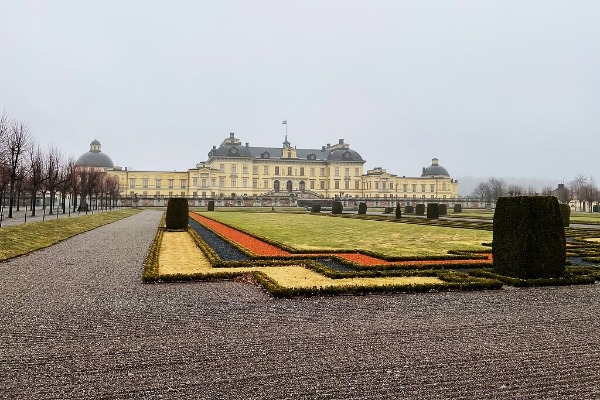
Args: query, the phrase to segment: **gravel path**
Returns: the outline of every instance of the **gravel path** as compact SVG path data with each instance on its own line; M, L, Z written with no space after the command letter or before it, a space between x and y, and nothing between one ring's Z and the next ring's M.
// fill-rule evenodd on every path
M23 399L140 399L144 398L269 399L374 399L403 398L426 399L499 399L513 398L562 399L594 399L600 397L600 285L590 286L447 293L317 298L274 300L252 285L235 282L142 285L140 269L162 213L147 211L73 238L52 247L0 265L0 398Z

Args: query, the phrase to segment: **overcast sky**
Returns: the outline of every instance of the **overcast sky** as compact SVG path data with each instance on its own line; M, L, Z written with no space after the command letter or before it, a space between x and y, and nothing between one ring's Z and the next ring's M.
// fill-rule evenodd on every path
M207 159L207 152L234 131L241 141L254 146L282 146L287 118L290 143L300 148L318 148L343 138L367 160L366 168L380 166L398 175L417 176L436 156L453 177L525 177L567 182L580 173L600 181L597 158L600 142L600 1L484 1L319 0L311 1L171 1L0 0L0 108L12 117L26 122L41 145L53 144L65 154L77 157L89 150L89 143L96 138L115 164L138 170L186 170Z

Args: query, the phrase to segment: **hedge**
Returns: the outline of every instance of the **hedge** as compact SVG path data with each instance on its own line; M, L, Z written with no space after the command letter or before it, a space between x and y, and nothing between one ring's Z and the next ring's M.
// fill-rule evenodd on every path
M361 202L360 204L359 202L358 213L359 215L363 215L366 214L367 210L367 204L365 202Z
M342 214L343 210L343 205L341 201L334 201L332 206L332 210L331 213L334 214Z
M438 203L429 203L427 207L427 219L438 219L440 214L439 205Z
M417 204L415 210L415 214L418 215L425 215L425 205L423 204Z
M182 230L187 228L189 215L189 210L188 203L186 198L170 198L168 201L166 213L166 226L167 230Z

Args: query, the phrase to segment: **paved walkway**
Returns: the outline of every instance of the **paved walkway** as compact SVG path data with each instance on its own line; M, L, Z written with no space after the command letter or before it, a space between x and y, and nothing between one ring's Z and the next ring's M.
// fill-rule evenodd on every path
M600 397L600 285L491 291L332 297L278 300L268 297L257 287L241 282L211 282L147 285L140 283L142 265L162 212L147 211L78 236L41 251L0 264L0 399L153 399L157 398L256 399L389 399L403 398L418 399L596 399Z

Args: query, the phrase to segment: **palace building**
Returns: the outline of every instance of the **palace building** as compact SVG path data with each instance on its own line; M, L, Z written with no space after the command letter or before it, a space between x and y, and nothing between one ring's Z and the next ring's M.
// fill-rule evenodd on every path
M334 198L376 199L409 202L455 200L458 196L458 182L451 178L447 170L434 158L430 166L422 169L421 176L401 176L390 173L380 167L364 171L365 159L341 139L335 144L327 144L319 148L301 149L291 145L287 138L280 147L255 147L240 141L232 131L219 146L215 146L208 152L208 159L185 171L132 171L116 166L111 168L106 161L106 172L119 178L121 195L127 197L151 197L155 198L184 197L199 199L276 197L315 198L329 199ZM100 144L94 140L90 158L99 158Z

